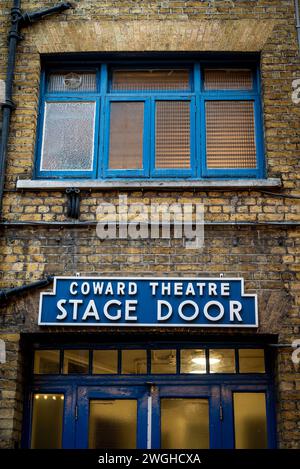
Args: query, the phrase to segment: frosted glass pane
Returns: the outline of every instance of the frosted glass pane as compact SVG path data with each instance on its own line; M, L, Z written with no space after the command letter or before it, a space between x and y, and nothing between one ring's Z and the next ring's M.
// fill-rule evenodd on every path
M226 168L256 168L256 152L253 102L247 101L211 101L206 103L206 139L207 167L211 169Z
M210 349L209 352L209 359L210 373L236 373L235 356L235 350L231 349Z
M189 73L188 69L167 69L163 70L113 70L111 91L115 92L128 91L153 91L158 90L162 91L185 90L190 90Z
M264 393L237 393L239 392L233 394L234 408L235 442L236 449L263 449L267 448L267 434L266 411L266 398Z
M204 72L204 85L205 89L210 90L247 90L252 89L253 85L252 74L251 70L243 70L221 69L206 69Z
M79 374L85 374L89 372L89 350L64 350L63 371L64 374L70 374L74 373Z
M184 349L180 351L180 373L202 374L206 372L206 361L205 350L201 349Z
M140 350L134 349L136 350L122 350L122 374L147 374L147 354L146 350Z
M176 373L176 350L168 349L162 350L151 350L151 373L156 374L171 374Z
M155 131L156 135L155 150L155 167L161 169L167 169L190 168L190 103L181 101L158 101L156 104L156 116Z
M209 449L209 403L208 399L178 398L165 398L161 400L161 449Z
M81 92L92 91L96 91L96 73L67 72L62 72L60 73L53 73L48 76L48 92L68 92L72 91Z
M89 448L96 449L136 449L137 417L137 400L120 399L118 400L90 400L90 406L89 429Z
M45 106L45 110L42 151L41 170L46 171L70 171L74 170L79 171L88 170L92 170L94 139L95 102L48 102Z
M118 371L118 350L94 350L93 355L93 374L116 374Z
M239 369L240 373L265 373L265 357L263 349L239 349Z
M39 350L34 352L34 374L58 374L60 371L60 350Z
M111 103L110 120L110 141L109 164L109 169L141 169L143 165L143 138L144 116L144 102L116 102Z
M35 394L33 397L33 412L32 423L31 446L32 449L60 449L62 445L63 409L64 409L64 394Z

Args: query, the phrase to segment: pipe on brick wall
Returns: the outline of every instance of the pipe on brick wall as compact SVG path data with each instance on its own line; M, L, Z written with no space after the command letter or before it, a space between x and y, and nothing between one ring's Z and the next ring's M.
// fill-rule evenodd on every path
M47 286L53 282L53 276L48 276L47 278L25 285L18 287L11 288L6 290L0 290L0 301L2 301L6 300L10 297L17 296L15 295L21 294L35 288L39 288Z
M15 62L17 43L20 38L19 29L21 14L20 8L21 2L20 0L14 0L11 10L11 28L8 34L8 52L7 69L5 87L5 101L2 106L3 110L2 119L2 136L0 144L0 213L1 215L3 193L5 173L7 154L8 139L11 115L14 105L12 98L13 84L15 66Z
M298 51L300 56L300 13L299 0L294 0L295 4L295 9L296 21L296 25L298 41Z
M8 36L8 54L5 93L5 101L2 105L3 110L2 121L2 136L0 144L0 218L2 211L2 204L4 187L7 153L9 133L11 116L12 112L15 107L12 97L13 91L13 86L17 45L18 41L22 39L20 32L21 27L25 25L29 25L33 22L53 13L58 13L73 7L72 4L68 2L61 3L55 6L45 9L37 11L29 12L22 14L21 9L21 0L13 0L13 5L11 9L11 27Z

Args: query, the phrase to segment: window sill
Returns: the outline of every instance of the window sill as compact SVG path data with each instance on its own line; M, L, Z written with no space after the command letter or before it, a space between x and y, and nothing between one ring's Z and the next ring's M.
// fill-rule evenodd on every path
M87 179L81 180L44 180L35 180L21 179L17 181L17 189L24 190L63 190L71 187L74 188L89 190L106 190L157 189L173 189L178 190L201 189L205 190L209 189L216 190L231 189L252 190L266 188L282 188L282 181L278 178L269 178L267 179L252 179L220 180L216 179L202 180L151 180L147 181L127 180L91 180Z

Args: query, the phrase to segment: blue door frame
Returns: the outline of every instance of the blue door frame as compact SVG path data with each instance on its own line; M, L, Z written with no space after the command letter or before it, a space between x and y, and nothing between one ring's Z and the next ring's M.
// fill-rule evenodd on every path
M23 447L30 447L32 407L34 393L61 393L65 396L62 448L88 448L89 408L89 400L94 399L137 399L137 448L150 449L160 448L160 398L204 398L209 400L210 449L215 449L219 448L230 449L235 447L234 438L233 392L261 392L266 393L268 448L276 448L276 429L275 408L272 385L268 382L254 383L248 377L248 383L228 380L228 376L221 376L213 381L204 379L203 383L179 380L173 380L162 376L157 379L152 375L147 382L144 377L140 382L135 378L118 384L116 380L101 384L101 380L90 379L70 377L69 384L58 383L51 385L47 382L32 386L26 405L25 421L26 423L23 436ZM151 426L149 433L149 421Z

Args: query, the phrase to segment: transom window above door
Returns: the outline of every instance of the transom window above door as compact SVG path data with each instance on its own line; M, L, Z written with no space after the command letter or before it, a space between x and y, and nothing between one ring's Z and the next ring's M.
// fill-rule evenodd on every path
M43 178L139 179L176 178L186 179L221 178L262 178L264 174L262 127L258 68L253 65L208 62L170 63L166 60L162 66L144 62L136 63L105 63L88 66L70 66L46 68L43 73L37 153L36 176Z

